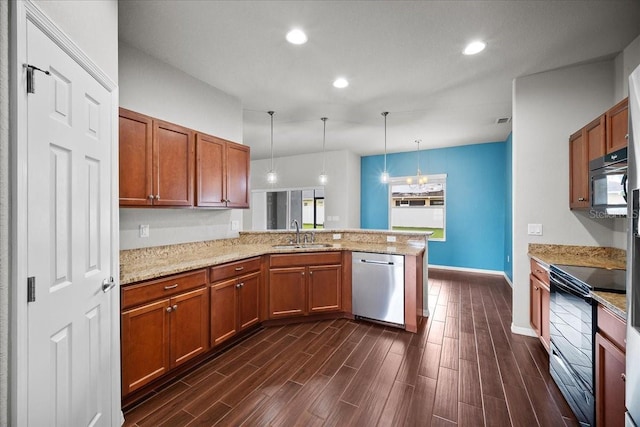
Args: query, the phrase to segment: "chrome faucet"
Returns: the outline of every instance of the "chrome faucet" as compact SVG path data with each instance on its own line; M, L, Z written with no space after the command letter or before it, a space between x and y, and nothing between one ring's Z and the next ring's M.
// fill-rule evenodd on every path
M299 245L300 245L300 230L298 221L295 218L292 222L292 226L295 226L296 228L296 244Z

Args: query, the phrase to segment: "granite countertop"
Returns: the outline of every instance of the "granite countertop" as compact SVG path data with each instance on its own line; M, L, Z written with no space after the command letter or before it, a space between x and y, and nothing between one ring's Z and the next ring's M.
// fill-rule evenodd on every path
M592 267L612 269L626 269L626 251L620 249L604 247L558 245L533 244L529 244L529 256L547 267L552 264ZM626 320L627 305L626 294L596 291L592 291L591 294L595 300L602 304L620 317Z
M405 238L393 243L381 243L372 238L364 239L369 241L361 242L349 240L341 240L337 243L323 242L331 246L320 248L274 248L273 245L283 244L281 236L277 241L273 239L274 233L265 234L251 233L238 239L229 239L162 246L151 248L124 250L120 252L120 284L124 285L183 272L222 264L268 254L281 254L339 251L343 250L416 256L424 252L428 234L405 234ZM384 234L393 234L388 231ZM291 231L285 234L291 235Z

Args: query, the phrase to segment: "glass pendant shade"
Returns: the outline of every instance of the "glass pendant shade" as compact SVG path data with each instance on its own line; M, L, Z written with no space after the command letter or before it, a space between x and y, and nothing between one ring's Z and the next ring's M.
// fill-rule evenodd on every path
M267 181L269 184L273 184L277 183L277 173L274 171L272 170L267 173Z

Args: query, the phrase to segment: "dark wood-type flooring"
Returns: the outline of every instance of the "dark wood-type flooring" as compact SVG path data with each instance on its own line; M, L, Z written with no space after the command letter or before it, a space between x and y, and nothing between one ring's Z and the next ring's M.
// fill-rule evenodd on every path
M430 270L429 306L431 315L416 334L368 323L343 319L266 328L164 389L125 414L126 426L209 426L213 425L282 426L454 426L549 426L578 425L549 373L547 352L537 339L511 334L511 289L502 277Z

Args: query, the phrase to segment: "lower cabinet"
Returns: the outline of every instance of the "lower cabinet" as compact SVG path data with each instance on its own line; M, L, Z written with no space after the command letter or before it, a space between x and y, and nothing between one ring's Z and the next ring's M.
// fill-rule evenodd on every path
M122 288L123 310L121 316L122 388L122 395L126 396L192 358L205 352L209 349L208 315L209 305L206 284L206 270L195 272ZM166 297L155 298L165 293Z
M596 425L600 427L621 427L625 425L625 400L626 360L624 339L626 332L626 323L609 311L599 305L598 310L598 331L595 337L596 372L595 376L596 388Z
M550 289L548 271L540 265L537 261L531 259L530 290L530 324L538 336L545 348L549 351L550 347Z
M211 345L215 346L232 337L243 330L256 324L260 321L260 311L259 300L261 277L261 272L251 274L215 283L210 287L211 325Z
M338 311L342 311L342 255L338 252L325 253L282 255L272 255L270 259L269 282L269 302L268 311L270 319Z

